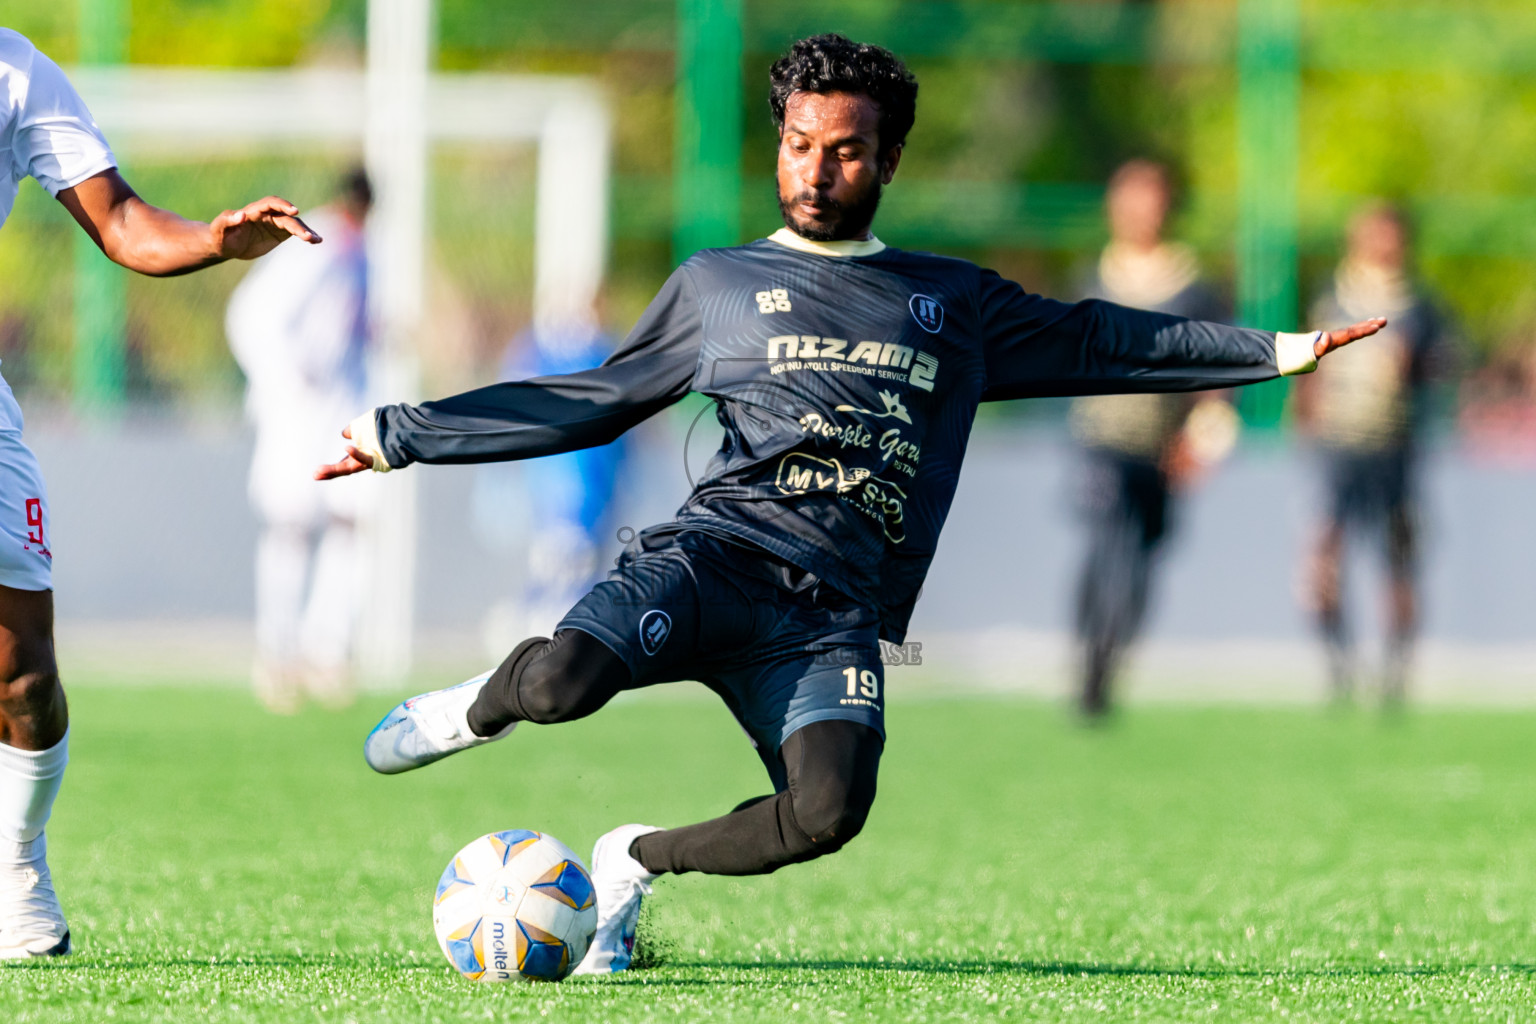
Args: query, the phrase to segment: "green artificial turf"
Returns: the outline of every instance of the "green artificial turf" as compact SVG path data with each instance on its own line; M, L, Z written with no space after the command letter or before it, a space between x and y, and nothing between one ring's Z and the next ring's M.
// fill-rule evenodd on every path
M1536 714L1414 712L1395 720L1311 710L1137 708L1104 728L1083 729L1055 706L1006 698L892 700L880 798L864 834L842 853L761 879L663 878L643 924L662 965L610 979L494 987L462 982L442 960L431 934L429 900L442 865L466 841L487 831L520 826L548 831L583 852L603 830L628 821L679 825L721 812L765 787L757 761L726 712L710 699L638 696L577 724L524 728L509 740L404 777L374 777L360 762L360 739L389 699L372 699L356 711L271 718L233 689L74 688L73 764L50 833L54 870L74 926L78 955L58 963L0 969L0 1021L403 1021L546 1019L581 1021L826 1020L1526 1021L1536 1017Z

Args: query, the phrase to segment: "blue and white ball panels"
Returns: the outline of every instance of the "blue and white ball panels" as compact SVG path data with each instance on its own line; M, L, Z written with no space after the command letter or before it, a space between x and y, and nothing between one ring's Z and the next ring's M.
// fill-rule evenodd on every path
M434 900L434 929L445 956L464 977L483 982L502 982L514 979L556 981L563 979L580 963L592 939L597 919L593 884L579 857L556 839L532 830L511 830L484 835L463 848L443 871Z

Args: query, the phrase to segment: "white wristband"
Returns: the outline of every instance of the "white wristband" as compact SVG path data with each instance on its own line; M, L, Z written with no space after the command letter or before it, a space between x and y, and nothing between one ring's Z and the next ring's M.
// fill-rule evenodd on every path
M371 410L352 421L349 427L352 446L371 459L373 472L388 473L391 469L383 454L377 430L376 417L377 410Z
M1314 344L1322 339L1324 331L1316 331L1307 333L1294 333L1280 332L1276 334L1275 349L1277 368L1282 376L1310 373L1316 369L1318 364Z

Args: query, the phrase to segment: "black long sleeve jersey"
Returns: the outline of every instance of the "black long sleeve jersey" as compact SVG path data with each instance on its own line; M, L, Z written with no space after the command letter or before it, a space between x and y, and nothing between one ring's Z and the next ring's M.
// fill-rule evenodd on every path
M953 497L975 414L981 401L1117 392L1182 391L1247 384L1277 376L1274 334L1087 301L1072 305L1040 297L970 262L867 243L809 243L781 229L774 237L734 248L700 251L675 271L617 352L597 369L566 375L497 384L438 401L382 407L375 413L381 451L392 469L412 463L469 463L532 458L606 443L695 390L715 399L724 439L676 517L679 524L757 546L881 609L883 638L900 643Z

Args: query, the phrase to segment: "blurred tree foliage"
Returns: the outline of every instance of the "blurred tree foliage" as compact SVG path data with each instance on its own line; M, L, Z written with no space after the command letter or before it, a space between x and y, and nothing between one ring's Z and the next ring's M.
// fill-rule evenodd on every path
M768 64L797 31L838 30L901 43L923 85L918 119L898 183L888 192L880 233L895 244L941 249L987 262L1038 290L1062 295L1101 242L1100 183L1123 158L1148 154L1170 160L1187 189L1176 231L1197 245L1216 279L1230 283L1237 187L1234 43L1237 0L1096 1L1046 8L1005 0L746 0L743 236L759 236L777 226L771 179L775 141L764 96ZM1377 0L1304 0L1301 173L1302 277L1308 293L1330 273L1348 210L1370 195L1401 199L1419 218L1422 274L1454 308L1478 353L1529 343L1536 315L1536 14L1527 0L1471 0L1405 9ZM622 332L669 271L674 0L438 0L437 64L440 69L584 73L604 82L615 105L614 233L607 317ZM433 387L485 379L506 339L527 319L530 285L532 164L528 152L445 149L434 155ZM123 0L130 5L129 59L139 63L230 66L361 65L367 0ZM9 377L42 396L64 392L69 359L69 224L34 186L27 185L12 222L0 236L0 347ZM222 346L222 302L241 270L226 268L177 282L134 282L129 289L136 387L142 396L176 397L200 390L233 397L239 380ZM192 165L126 151L129 174L148 198L200 217L269 190L285 191L303 205L321 202L348 152L251 154ZM68 64L75 56L77 5L0 0L1 19Z

